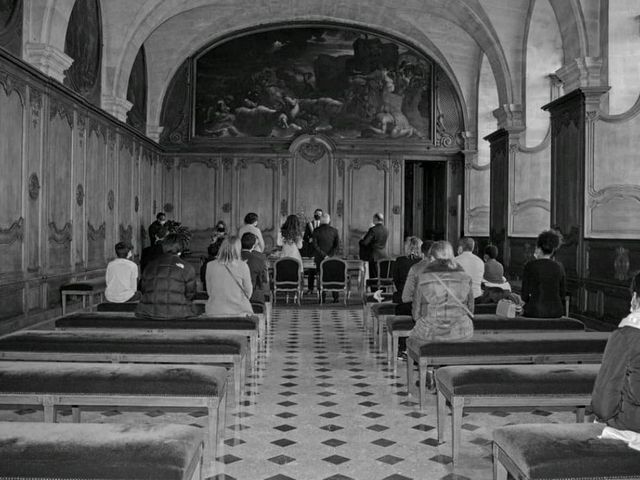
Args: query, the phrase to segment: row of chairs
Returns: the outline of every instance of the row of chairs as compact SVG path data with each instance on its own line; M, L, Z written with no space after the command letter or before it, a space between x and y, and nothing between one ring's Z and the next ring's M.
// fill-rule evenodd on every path
M303 265L301 261L293 257L283 257L276 260L273 267L274 271L273 278L273 301L275 305L278 292L283 292L287 294L287 301L289 292L294 294L294 302L300 305L303 291L304 277ZM351 285L348 270L348 265L346 261L337 257L327 257L320 263L318 285L318 299L321 304L324 300L324 295L328 292L343 292L344 304L346 305L350 296Z

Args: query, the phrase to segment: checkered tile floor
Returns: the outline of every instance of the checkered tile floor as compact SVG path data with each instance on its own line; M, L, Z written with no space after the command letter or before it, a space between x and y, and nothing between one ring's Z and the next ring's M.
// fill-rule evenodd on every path
M465 413L460 459L454 470L451 463L450 431L446 430L445 443L439 444L436 439L435 395L429 397L427 410L420 412L415 397L406 395L406 363L400 361L397 373L386 366L386 354L375 351L371 337L362 330L362 309L333 309L329 305L319 310L275 309L266 347L259 353L260 367L249 377L245 394L238 407L229 404L224 444L220 446L215 469L207 473L210 480L347 480L351 479L374 480L434 479L439 480L492 479L491 448L491 432L494 427L513 423L570 422L575 418L571 412L549 412L538 409L514 412L484 410ZM118 423L123 422L171 422L203 425L204 411L185 413L155 410L141 413L102 409L85 413L82 421ZM0 410L0 420L40 421L43 413L30 409ZM70 421L71 411L63 411L62 421Z

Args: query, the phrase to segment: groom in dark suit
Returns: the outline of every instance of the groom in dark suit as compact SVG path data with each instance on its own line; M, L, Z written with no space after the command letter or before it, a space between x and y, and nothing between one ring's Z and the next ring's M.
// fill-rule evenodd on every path
M337 229L329 225L330 221L330 216L327 214L322 214L320 221L320 226L313 231L312 238L312 243L314 250L314 259L316 266L316 271L319 275L320 264L324 258L334 256L338 252L339 244L339 235ZM334 300L334 302L337 302L338 296L338 292L332 292Z
M359 242L361 260L369 261L369 277L373 278L377 277L377 266L376 262L381 259L386 257L386 246L388 235L388 230L384 225L384 218L382 213L375 213L373 216L373 225Z
M301 255L304 257L313 257L315 252L313 245L313 233L320 225L320 221L323 213L322 209L319 208L314 211L313 219L305 225L305 230L303 236L303 246L301 250ZM309 294L313 292L315 280L315 270L308 273L308 286Z

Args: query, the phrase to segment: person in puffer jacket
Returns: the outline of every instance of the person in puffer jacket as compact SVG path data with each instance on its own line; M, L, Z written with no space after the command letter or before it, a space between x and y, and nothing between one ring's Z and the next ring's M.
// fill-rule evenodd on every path
M196 292L196 278L195 271L192 265L182 260L179 255L183 248L183 242L177 234L168 234L162 242L163 254L157 257L147 265L142 275L140 287L142 296L136 310L135 316L142 317L164 319L176 319L196 316L197 312L192 302L194 296Z
M592 395L591 409L598 419L609 426L619 430L629 430L640 434L640 273L634 277L632 285L632 296L630 314L622 320L617 329L610 336L607 343L598 375L596 379Z

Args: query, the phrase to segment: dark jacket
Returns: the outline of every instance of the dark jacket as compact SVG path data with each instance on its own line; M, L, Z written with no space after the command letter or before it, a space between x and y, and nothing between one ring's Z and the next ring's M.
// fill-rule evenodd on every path
M565 272L563 266L555 260L542 258L530 261L525 265L522 280L522 299L525 303L523 316L539 318L557 318L564 316L563 300L566 292L565 281Z
M366 235L359 241L360 251L360 258L363 260L376 261L387 256L385 251L388 235L388 229L381 223L377 223L367 231Z
M591 407L594 414L608 425L621 430L630 430L640 433L640 329L628 326L616 330L609 337L592 395Z
M192 301L196 291L196 280L195 271L192 265L182 260L179 256L172 254L163 254L148 264L142 275L141 284L142 296L136 310L136 316L156 318L186 318L197 314Z
M395 259L392 276L394 284L396 290L393 294L392 301L393 303L402 304L402 294L410 268L423 259L420 257L401 256Z
M162 244L159 242L144 248L141 253L140 264L140 274L142 275L147 265L152 261L163 254Z
M314 259L316 264L319 264L326 256L333 256L337 253L339 246L339 235L337 229L336 229L328 224L323 224L316 228L313 232L312 238L314 251Z
M246 261L250 272L253 291L250 301L263 304L265 301L265 294L270 290L269 285L269 281L266 257L264 253L246 250L241 250L241 258Z
M313 238L313 231L318 227L314 227L314 222L316 221L315 219L306 224L303 236L303 246L301 250L301 256L306 257L314 257Z
M150 243L152 245L156 242L156 238L158 231L162 229L162 224L157 220L156 220L149 226L148 230Z

